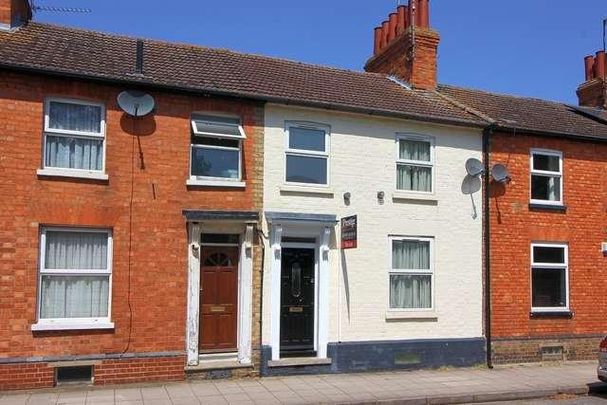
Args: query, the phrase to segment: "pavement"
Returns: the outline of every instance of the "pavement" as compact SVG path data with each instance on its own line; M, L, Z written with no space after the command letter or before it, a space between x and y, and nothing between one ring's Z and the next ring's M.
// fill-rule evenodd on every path
M254 379L230 380L194 380L185 382L105 387L72 386L40 391L16 392L0 392L0 405L33 404L118 404L122 405L197 404L213 405L218 404L327 404L443 404L486 403L494 401L519 401L543 398L584 400L593 401L600 398L582 397L590 393L607 392L607 384L600 383L596 378L596 362L577 362L558 365L532 365L497 367L493 369L479 368L376 372L353 374L272 377ZM517 403L535 403L526 401Z

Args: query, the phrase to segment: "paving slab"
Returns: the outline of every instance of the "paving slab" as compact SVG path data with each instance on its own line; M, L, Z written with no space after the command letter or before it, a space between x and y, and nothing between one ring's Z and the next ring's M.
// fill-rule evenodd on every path
M73 387L23 392L0 392L0 405L41 404L141 405L222 404L234 405L245 404L374 404L389 405L485 403L496 401L525 401L562 395L585 395L591 392L607 392L607 386L596 379L596 362L576 362L559 365L534 365L499 367L491 370L481 368L408 371L387 371L372 373L275 377L237 380L194 380L185 382L148 384L136 386L97 387Z

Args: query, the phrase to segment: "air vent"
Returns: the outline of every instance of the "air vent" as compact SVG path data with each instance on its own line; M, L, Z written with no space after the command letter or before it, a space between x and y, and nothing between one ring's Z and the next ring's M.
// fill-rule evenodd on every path
M88 384L92 383L93 371L93 366L75 366L71 367L56 367L56 385L77 384Z

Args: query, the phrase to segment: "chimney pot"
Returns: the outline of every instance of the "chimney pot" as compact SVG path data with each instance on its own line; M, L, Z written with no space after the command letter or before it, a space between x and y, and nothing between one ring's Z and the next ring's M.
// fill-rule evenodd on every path
M413 26L414 27L418 25L417 23L418 19L417 17L418 13L418 7L417 0L409 0L409 3L408 8L409 14L408 18L409 26Z
M389 41L389 23L388 21L384 21L383 23L382 21L382 49L386 47L388 45Z
M429 28L430 24L429 23L429 0L417 0L418 8L417 17L418 15L418 23L417 25L423 28Z
M396 37L397 27L397 13L395 12L389 14L389 27L388 42L390 42Z
M380 27L375 27L374 32L374 55L377 55L382 48L381 44L382 40L381 41L382 32L382 28Z
M594 73L593 69L595 61L595 60L594 56L590 55L584 58L585 70L585 80L588 81L594 79Z
M407 27L407 18L408 10L407 6L403 5L399 5L397 8L397 35L405 31Z
M596 53L595 64L595 68L594 70L595 74L595 78L597 78L604 79L606 75L606 71L607 59L605 51L599 51Z

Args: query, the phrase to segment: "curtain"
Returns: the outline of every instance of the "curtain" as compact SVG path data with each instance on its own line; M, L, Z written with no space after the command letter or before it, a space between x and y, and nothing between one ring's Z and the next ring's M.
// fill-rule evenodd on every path
M430 142L407 140L399 140L399 158L405 160L409 160L430 162Z
M58 102L52 100L49 107L49 127L53 129L78 131L94 133L101 133L101 107L97 106Z
M91 170L102 170L103 158L103 140L99 139L92 139L46 135L46 149L45 166L51 167Z
M548 194L548 200L553 201L559 201L560 199L560 178L556 177L550 177L548 180L548 184L547 188Z
M107 269L107 260L108 238L106 233L78 232L46 231L46 240L45 269Z
M40 315L42 319L55 318L85 318L104 317L108 316L109 276L72 276L42 275L41 290L41 311Z
M431 274L418 275L398 274L390 274L390 307L407 309L418 308L422 309L427 308L431 308ZM394 240L392 247L392 270L430 270L430 242L426 241L400 240Z
M431 275L398 275L392 274L390 277L390 308L415 309L427 309L432 307L431 300Z
M428 167L424 167L399 164L397 167L397 189L400 190L423 191L428 192L432 191L432 169Z

